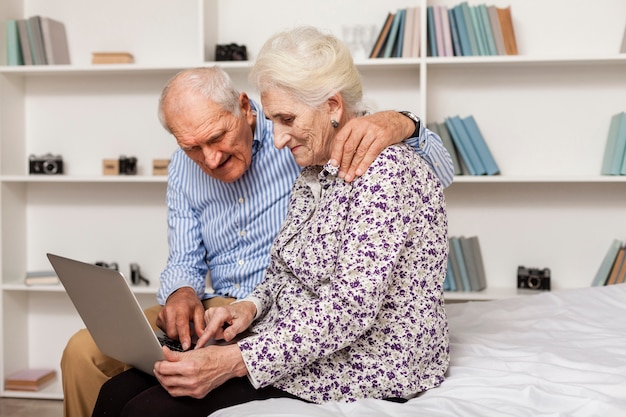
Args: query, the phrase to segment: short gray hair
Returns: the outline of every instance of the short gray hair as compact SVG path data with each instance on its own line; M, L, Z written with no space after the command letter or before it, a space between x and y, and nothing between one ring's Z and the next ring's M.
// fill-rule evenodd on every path
M215 103L225 110L235 115L239 115L239 91L236 89L232 80L226 72L217 66L211 67L203 67L184 70L179 72L171 78L163 89L159 100L158 115L160 122L166 130L170 131L165 119L164 108L164 103L171 98L173 102L168 103L168 105L179 106L183 98L181 95L192 94L198 94ZM170 96L171 91L175 91L175 96Z
M342 97L348 111L356 114L364 111L362 100L362 85L360 75L354 64L349 50L345 44L335 37L310 26L303 26L275 34L264 44L258 55L249 77L251 83L256 86L260 93L275 88L287 91L307 106L317 107L338 92Z

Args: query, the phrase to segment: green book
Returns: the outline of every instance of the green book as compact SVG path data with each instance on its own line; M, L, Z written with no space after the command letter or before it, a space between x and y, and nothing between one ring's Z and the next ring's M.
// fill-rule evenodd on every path
M23 65L24 61L22 55L19 36L19 30L17 20L10 19L6 21L6 37L7 59L7 65L12 66Z
M620 175L623 167L624 159L624 154L626 151L626 112L622 112L612 116L609 128L609 133L607 138L603 160L601 170L601 174L606 175Z
M619 251L623 243L618 239L614 239L605 255L601 264L592 282L591 286L600 286L604 285L608 278Z

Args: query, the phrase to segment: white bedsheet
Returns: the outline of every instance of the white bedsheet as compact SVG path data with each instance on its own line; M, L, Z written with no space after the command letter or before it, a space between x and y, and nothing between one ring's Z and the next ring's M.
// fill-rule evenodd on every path
M363 400L352 403L309 404L287 399L275 399L244 404L214 413L214 417L248 416L263 417L295 416L316 417L341 416L416 416L433 417L466 416L496 417L509 416L549 417L558 416L589 417L626 416L626 284L558 291L495 301L454 304L447 306L450 328L451 364L444 384L402 404L378 400Z

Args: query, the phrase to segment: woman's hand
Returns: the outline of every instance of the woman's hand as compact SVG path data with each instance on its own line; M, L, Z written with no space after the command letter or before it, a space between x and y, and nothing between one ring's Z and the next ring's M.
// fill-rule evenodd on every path
M203 333L196 343L196 349L202 348L212 339L229 342L234 339L237 335L249 328L256 314L256 307L254 303L247 301L241 301L224 306L211 308L205 311L204 316L206 325Z

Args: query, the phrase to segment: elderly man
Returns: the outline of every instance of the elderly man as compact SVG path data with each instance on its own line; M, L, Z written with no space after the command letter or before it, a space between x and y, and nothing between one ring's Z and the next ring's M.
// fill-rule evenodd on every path
M175 137L180 148L172 156L168 171L167 193L169 254L166 269L161 273L157 300L159 305L145 311L150 323L161 328L172 338L178 338L185 349L190 347L192 330L199 335L204 329L204 312L208 307L226 304L248 295L261 280L269 261L269 249L285 217L291 188L300 170L287 149L277 150L273 145L273 126L263 115L261 108L244 93L236 90L227 74L217 67L184 70L171 79L162 92L159 108L160 123ZM335 165L340 165L340 174L347 182L362 174L382 149L405 138L430 165L444 186L450 185L453 174L452 162L440 139L421 124L419 119L410 112L385 111L356 119L341 131L331 158ZM66 417L89 417L103 383L129 366L101 354L88 332L84 329L72 336L64 352L61 364L64 395L64 413ZM207 274L214 292L206 292Z

